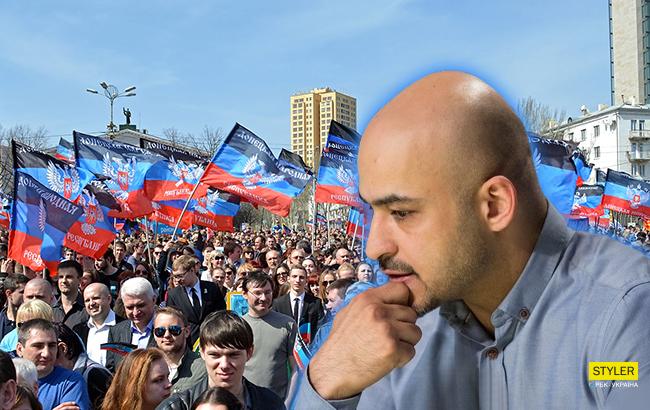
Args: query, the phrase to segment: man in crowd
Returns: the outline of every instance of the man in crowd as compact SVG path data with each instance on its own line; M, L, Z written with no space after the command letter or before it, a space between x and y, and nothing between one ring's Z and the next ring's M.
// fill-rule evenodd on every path
M276 250L269 250L266 254L266 260L269 271L270 272L275 272L275 269L279 266L281 261L280 252Z
M303 261L305 260L306 254L304 250L302 249L293 249L289 257L289 265L290 267L297 266L302 266Z
M127 252L127 248L125 242L121 241L116 241L115 243L113 252L114 252L115 261L114 265L117 269L117 273L118 275L125 270L129 270L133 271L135 267L126 261Z
M425 77L399 94L376 115L366 129L359 151L360 194L374 209L372 228L366 244L368 257L378 260L391 283L358 295L336 317L330 337L311 360L301 387L299 408L331 408L335 399L337 408L394 409L555 408L644 408L650 400L650 381L649 262L643 255L608 238L570 231L561 215L548 203L539 186L525 128L503 98L479 79L462 72L442 72ZM589 383L590 361L622 361L638 363L638 388L616 388Z
M184 255L177 258L173 264L173 276L174 280L178 280L179 285L169 291L168 296L167 305L178 309L184 314L188 321L191 329L190 344L192 347L198 338L200 325L205 318L211 313L217 310L221 310L226 308L224 296L216 285L212 282L204 281L200 281L197 274L198 270L198 260L193 256Z
M116 315L114 311L110 307L112 300L108 287L102 283L93 283L88 285L84 291L84 303L86 312L89 317L87 321L76 325L73 329L80 337L85 344L88 356L94 361L106 366L106 351L100 348L101 344L108 342L109 329L125 319Z
M254 239L254 248L253 246L254 252L254 258L258 258L258 257L262 251L263 252L266 245L265 243L266 241L265 237L262 235L256 235Z
M8 333L15 329L15 318L18 308L22 305L25 286L29 279L25 276L21 274L14 274L4 278L4 290L6 301L6 305L0 312L0 340Z
M124 282L120 290L120 295L123 302L127 320L122 321L109 329L108 339L108 343L114 342L130 344L140 348L155 347L155 340L153 334L153 317L156 297L151 283L146 279L142 277L134 277ZM113 372L123 357L109 350L106 355L106 367Z
M14 408L16 397L17 380L15 367L14 366L10 355L4 351L0 351L0 410L10 410Z
M215 268L212 270L211 277L212 281L216 284L223 295L227 294L227 290L225 286L225 282L226 276L225 271L221 268Z
M313 340L317 330L318 324L323 316L322 302L317 298L305 291L307 283L307 275L303 266L294 266L290 271L288 281L290 285L290 290L287 294L276 299L273 304L273 310L282 313L291 317L297 322L298 326L309 322L311 340Z
M24 301L35 299L41 300L51 306L54 302L53 291L52 287L49 282L44 279L40 278L36 278L29 280L25 286L23 297Z
M119 273L120 273L115 265L115 257L112 250L108 249L104 254L104 255L95 260L95 268L99 276L99 281L107 286L110 294L113 299L117 298L119 294Z
M57 269L58 275L58 285L60 296L52 308L55 313L55 317L62 316L64 322L68 327L72 328L81 323L85 323L88 317L85 312L83 297L79 290L79 284L83 271L81 265L74 260L65 260L60 262Z
M39 381L38 399L45 409L69 408L75 404L81 410L90 410L90 403L86 383L81 375L70 370L55 365L58 347L58 341L54 324L44 319L32 319L22 324L18 332L18 342L16 350L18 356L30 360L36 365Z
M333 269L338 269L342 264L351 262L352 258L352 253L346 248L342 247L337 249L334 255L335 257L334 262L329 266Z
M243 317L250 326L257 341L252 357L246 364L245 377L256 385L268 388L282 398L286 398L289 388L289 379L287 369L288 364L293 375L297 375L295 363L292 354L296 331L296 323L291 317L272 310L273 289L272 280L268 275L261 273L251 273L243 281L243 295L248 302L249 310Z
M285 409L282 399L269 389L255 385L244 377L245 365L252 355L254 343L253 333L249 325L233 312L225 311L214 312L201 326L200 341L200 352L205 364L208 376L193 387L182 392L174 394L161 404L157 409L168 410L189 410L200 395L209 388L216 387L224 388L234 395L246 409L257 410L278 410Z
M133 253L126 259L129 264L135 268L139 262L143 262L145 259L145 243L141 241L136 241L133 246Z
M225 244L224 249L224 253L226 256L226 262L231 265L235 267L236 270L242 263L241 254L242 256L242 247L238 243L233 241L230 241Z
M181 311L172 307L167 307L156 310L154 320L154 335L157 347L163 351L167 363L170 371L169 375L169 379L172 384L172 393L179 392L190 388L197 384L207 375L205 365L199 354L191 350L187 343L190 333L190 329L186 318Z

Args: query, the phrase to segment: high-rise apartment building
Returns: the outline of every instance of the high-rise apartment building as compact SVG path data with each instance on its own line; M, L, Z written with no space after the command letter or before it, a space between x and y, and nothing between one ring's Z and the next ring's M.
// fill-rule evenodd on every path
M291 151L300 155L304 160L306 164L314 169L318 167L322 148L326 142L329 129L330 121L334 120L356 130L356 99L327 87L311 90L310 92L293 95L290 99Z
M624 103L637 104L643 104L650 103L650 0L609 0L610 57L611 85L611 105L619 105Z

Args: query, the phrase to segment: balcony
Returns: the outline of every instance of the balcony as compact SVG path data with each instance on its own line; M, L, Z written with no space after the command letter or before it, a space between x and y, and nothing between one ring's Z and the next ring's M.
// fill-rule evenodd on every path
M629 133L628 138L631 140L645 140L650 139L650 130L630 130Z
M646 161L650 160L650 152L629 151L628 150L627 155L629 161Z

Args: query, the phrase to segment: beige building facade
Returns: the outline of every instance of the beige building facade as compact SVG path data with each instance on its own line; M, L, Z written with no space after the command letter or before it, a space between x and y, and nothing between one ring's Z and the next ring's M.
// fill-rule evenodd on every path
M326 142L331 119L356 130L357 118L357 103L355 98L336 91L328 87L314 89L309 92L292 95L290 99L290 139L291 151L301 156L307 165L314 169L318 167L322 148Z

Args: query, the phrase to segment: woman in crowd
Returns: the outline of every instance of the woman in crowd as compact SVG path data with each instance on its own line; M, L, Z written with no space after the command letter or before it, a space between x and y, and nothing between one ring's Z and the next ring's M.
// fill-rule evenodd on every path
M336 276L334 272L326 269L321 273L319 283L319 296L323 304L324 307L327 302L327 294L326 290L328 286L336 280Z
M274 299L280 296L283 296L286 292L282 293L280 292L285 290L287 283L287 281L290 269L286 264L283 263L276 268L276 270L272 274L274 293Z
M196 400L191 409L194 410L243 410L243 406L236 397L226 389L221 387L213 387L203 392Z
M252 263L254 259L254 250L252 247L248 246L244 246L242 250L242 259L243 257L245 263Z
M171 394L171 384L169 380L169 369L164 357L163 352L156 348L136 349L127 355L118 367L110 387L104 399L102 410L153 410Z
M51 306L39 299L33 299L25 302L21 305L16 314L16 328L14 329L5 336L0 343L0 350L7 352L15 351L18 340L18 329L22 323L32 319L41 318L49 321L53 321L53 311Z
M308 288L312 295L318 298L320 298L320 288L319 279L317 275L315 278L309 278L308 283Z
M41 404L38 400L34 392L22 385L18 385L16 388L16 396L15 403L11 410L42 410L43 408Z
M356 273L356 279L360 282L374 282L374 273L372 267L368 263L362 262L357 266Z
M353 265L349 263L342 263L337 270L337 279L351 279L355 280L356 278L356 273Z

